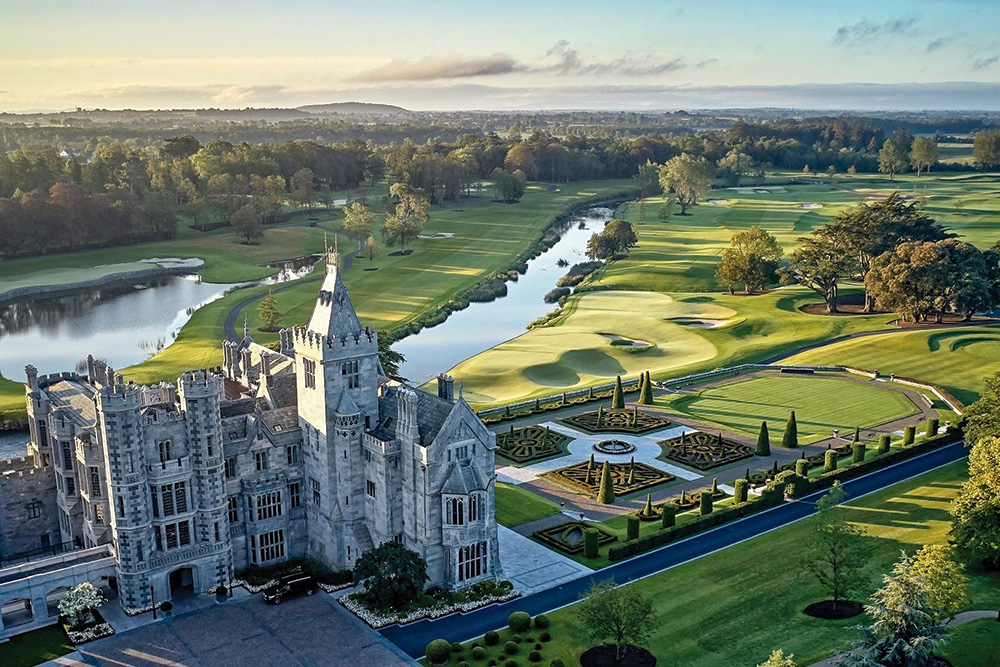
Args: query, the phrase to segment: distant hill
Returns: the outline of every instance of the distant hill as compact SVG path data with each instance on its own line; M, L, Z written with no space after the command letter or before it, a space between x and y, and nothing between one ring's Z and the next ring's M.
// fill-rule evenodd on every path
M349 102L344 102L340 103L316 104L297 107L297 110L313 114L326 114L330 113L341 114L365 114L380 113L389 114L410 113L407 109L394 105L375 103Z

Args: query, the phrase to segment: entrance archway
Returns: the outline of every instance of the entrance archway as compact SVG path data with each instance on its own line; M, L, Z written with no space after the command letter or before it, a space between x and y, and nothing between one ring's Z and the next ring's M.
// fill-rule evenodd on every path
M189 596L194 595L195 591L195 585L194 572L191 567L184 567L171 572L169 576L170 593L171 599L176 599Z
M3 627L8 628L33 622L33 609L31 600L26 598L22 598L9 601L0 607L0 618L2 618Z

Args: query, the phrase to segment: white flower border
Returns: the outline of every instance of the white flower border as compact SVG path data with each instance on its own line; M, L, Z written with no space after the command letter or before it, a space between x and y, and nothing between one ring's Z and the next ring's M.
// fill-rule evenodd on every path
M364 606L360 600L363 593L353 593L338 598L341 604L373 628L377 629L396 624L402 625L426 618L437 619L458 612L466 612L497 603L506 602L521 596L520 592L515 589L511 590L503 595L491 595L485 596L479 600L447 605L442 604L428 609L419 609L407 614L382 614L373 611Z
M76 645L113 635L115 631L109 623L104 622L91 628L83 630L66 629L66 633L71 643Z

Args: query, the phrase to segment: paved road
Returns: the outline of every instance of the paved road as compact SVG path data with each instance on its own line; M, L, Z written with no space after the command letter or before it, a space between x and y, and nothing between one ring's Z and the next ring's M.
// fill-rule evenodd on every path
M436 638L446 638L450 641L465 641L481 635L488 630L505 626L508 615L514 610L524 610L531 614L546 613L577 601L590 584L614 577L619 584L654 574L804 518L816 512L814 503L823 491L804 498L733 522L608 567L555 588L464 614L458 614L435 620L423 620L403 626L390 626L380 632L413 658L422 656L427 643ZM864 495L966 457L967 453L963 443L955 443L842 484L850 499Z

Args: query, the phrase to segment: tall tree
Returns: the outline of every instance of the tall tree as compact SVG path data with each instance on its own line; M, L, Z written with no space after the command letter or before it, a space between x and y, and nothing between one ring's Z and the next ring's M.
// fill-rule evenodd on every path
M365 241L362 248L362 254L368 259L370 263L381 253L381 249L374 237L374 236L369 235Z
M736 148L732 148L723 158L718 161L718 168L724 175L727 181L733 186L738 186L742 177L754 173L755 165L752 157Z
M936 667L943 665L933 654L947 639L945 628L932 618L928 605L923 580L914 570L912 558L903 553L890 574L883 577L883 586L872 595L871 602L865 609L872 622L870 626L858 628L862 635L851 651L841 654L839 665L846 667Z
M906 168L909 163L909 156L906 150L899 145L893 138L887 138L878 154L878 168L880 172L888 174L892 182L896 174L901 172Z
M914 556L912 573L922 579L929 611L934 622L954 619L957 613L968 604L969 600L966 590L969 580L964 571L964 567L954 558L954 547L946 544L926 544Z
M1000 569L1000 437L989 436L979 439L971 449L969 456L969 475L952 506L953 524L951 532L953 543L960 554L974 564L983 563L993 569Z
M644 198L657 194L661 191L658 170L661 167L648 159L646 162L638 167L637 181L640 191L640 196Z
M430 203L428 197L423 191L401 183L395 183L390 188L390 196L396 200L395 206L390 214L386 216L382 229L382 234L386 243L393 244L399 241L401 252L405 252L406 243L416 238L422 230L424 225L427 221Z
M734 292L735 285L742 283L747 294L762 288L767 284L777 281L778 263L783 253L774 236L756 225L749 229L734 233L731 238L730 246L723 251L721 260L716 272L716 277L728 286L730 293Z
M426 576L426 562L420 555L405 548L402 544L395 542L386 542L362 555L357 561L353 570L354 583L364 583L364 596L367 603L375 609L386 610L399 610L414 600L422 593Z
M628 222L624 220L615 218L608 222L603 229L602 233L611 239L617 253L626 252L637 244L638 240L633 226Z
M966 445L972 447L982 440L988 438L1000 438L1000 370L991 377L986 378L979 399L967 407L963 416L964 424L963 429Z
M260 218L253 206L247 205L234 212L231 218L231 223L234 229L245 239L245 243L251 245L255 244L263 238L264 234L263 226Z
M802 245L791 254L789 264L780 271L783 282L797 282L810 288L823 297L828 313L838 313L839 285L842 280L849 275L852 263L843 248L831 234L820 229L811 236L799 239Z
M277 309L277 303L272 289L267 294L261 301L258 308L258 315L265 331L272 331L276 329L280 318L280 314Z
M911 145L910 152L910 162L916 170L918 178L923 170L930 171L931 167L937 163L939 158L939 150L937 142L933 137L915 137Z
M405 358L403 354L391 348L394 338L387 331L380 331L378 334L378 343L379 359L383 372L387 378L401 382L408 381L400 374L399 365L405 362Z
M613 578L593 585L583 594L581 602L576 607L577 616L581 625L593 641L600 642L609 641L616 646L616 660L620 663L628 645L639 646L647 640L656 628L656 623L650 598L635 584L617 587Z
M316 200L315 175L313 171L307 167L303 167L295 172L291 178L291 189L293 197L303 206L307 208L311 208Z
M978 168L984 170L990 169L1000 165L1000 129L988 129L978 132L975 136L973 146L973 164Z
M659 170L659 179L664 192L673 191L681 208L680 215L685 215L688 207L696 204L699 198L710 192L714 175L714 170L711 164L703 157L696 157L687 153L683 153L666 162Z
M364 204L360 202L353 202L344 208L345 217L341 224L342 230L350 237L358 241L358 251L360 252L366 239L370 237L375 218L375 214Z

